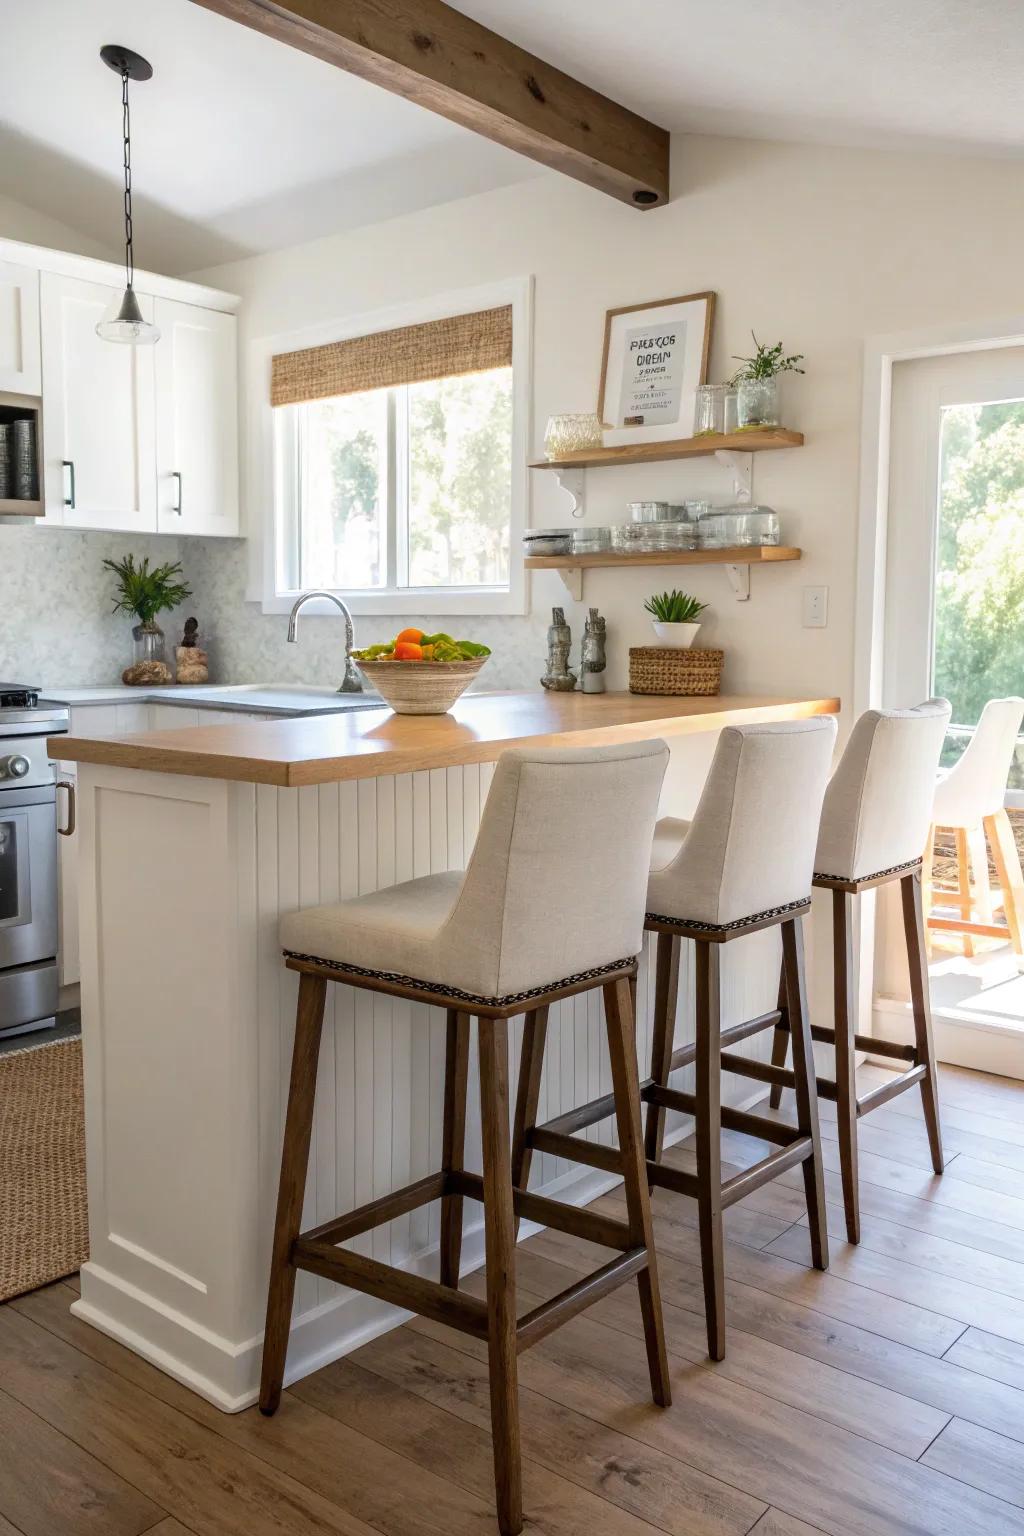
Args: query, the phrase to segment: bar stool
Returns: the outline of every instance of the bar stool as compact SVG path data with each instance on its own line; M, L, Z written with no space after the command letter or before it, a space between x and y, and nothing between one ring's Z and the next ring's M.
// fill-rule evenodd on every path
M633 1276L638 1282L653 1400L667 1407L670 1388L643 1150L630 983L642 937L648 858L668 751L662 741L574 750L508 750L498 764L468 869L414 880L336 905L291 913L280 924L286 965L301 974L271 1268L260 1397L262 1413L273 1414L280 1401L297 1269L306 1270L487 1340L497 1507L502 1536L516 1536L523 1526L516 1355ZM300 1234L326 986L331 981L448 1008L442 1166L439 1172ZM530 1166L521 1129L536 1108L548 1008L556 1000L598 988L603 992L628 1220L614 1221L525 1191ZM517 1320L515 1306L515 1222L523 1216L620 1251L610 1262ZM335 1246L440 1197L442 1203L440 1281L429 1280ZM484 1202L486 1302L458 1291L464 1198ZM483 1156L483 1178L463 1167L469 1032L472 1017L478 1019ZM507 1020L523 1012L527 1018L524 1053L530 1064L510 1146ZM601 890L584 923L566 922L566 893Z
M725 1352L722 1216L725 1207L792 1165L803 1164L815 1263L827 1268L827 1239L811 1044L805 1004L800 920L809 907L815 837L836 731L831 717L797 722L723 729L693 823L668 818L657 823L647 897L646 927L658 933L652 1067L640 1095L648 1105L644 1146L648 1182L698 1198L709 1355L719 1361ZM720 1048L772 1025L779 1017L777 1010L723 1032L720 1023L720 954L724 943L777 924L781 926L791 995L790 1019L797 1065L798 1119L797 1127L720 1106L721 1068L735 1070L735 1058ZM531 1147L618 1172L614 1152L574 1134L613 1112L609 1095L524 1133ZM681 938L696 941L696 1042L673 1051ZM721 1126L779 1142L781 1148L756 1166L722 1184L720 1136ZM665 1112L668 1107L696 1115L697 1175L661 1162ZM670 1071L696 1061L696 1096L668 1087Z
M932 1035L922 890L922 856L932 808L937 766L950 715L949 702L935 698L908 710L869 710L859 718L825 796L815 861L814 887L832 891L834 1026L813 1026L812 1038L835 1046L835 1079L817 1078L818 1094L836 1102L847 1239L856 1244L860 1238L857 1119L919 1083L934 1170L943 1173L936 1065ZM854 899L863 891L899 881L915 1033L914 1046L855 1033L853 933ZM856 1092L855 1059L857 1049L910 1065L899 1076L859 1097ZM788 1052L784 998L773 1041L771 1106L777 1108L790 1075L779 1076Z
M1012 829L1004 804L1006 786L1024 713L1024 698L1012 697L987 701L967 749L935 788L934 803L923 872L925 912L929 931L961 933L965 956L974 954L973 935L1008 939L1017 955L1024 954L1024 877ZM955 892L931 883L936 828L954 830L958 888ZM992 851L999 884L999 900L994 904L990 887L986 840ZM959 915L952 919L931 914L934 904L956 907ZM993 923L993 905L1002 905L1006 928ZM973 891L970 876L972 865L974 874Z

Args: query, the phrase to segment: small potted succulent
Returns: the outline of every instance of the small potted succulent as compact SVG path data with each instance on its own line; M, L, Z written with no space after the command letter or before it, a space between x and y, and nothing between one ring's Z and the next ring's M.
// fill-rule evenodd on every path
M659 643L669 648L687 648L693 645L700 627L699 620L707 605L698 601L695 597L675 591L652 595L643 605L652 618L652 626Z
M781 426L780 390L780 376L787 372L805 373L799 365L804 359L803 354L784 355L781 341L770 347L757 342L756 334L752 333L756 353L750 357L734 357L744 365L734 375L731 382L737 389L737 431L752 431Z

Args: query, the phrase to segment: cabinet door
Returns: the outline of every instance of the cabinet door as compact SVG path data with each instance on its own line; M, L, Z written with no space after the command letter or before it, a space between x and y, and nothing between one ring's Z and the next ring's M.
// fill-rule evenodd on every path
M46 272L41 276L41 290L46 516L72 527L152 532L157 530L155 454L154 347L114 343L97 337L95 328L116 295L111 287ZM140 304L147 319L152 319L153 300L140 294Z
M232 536L238 533L237 352L235 316L160 297L156 300L155 315L162 335L156 349L158 531L192 535Z
M35 269L0 261L0 390L29 395L39 395L41 391L39 289L39 274Z

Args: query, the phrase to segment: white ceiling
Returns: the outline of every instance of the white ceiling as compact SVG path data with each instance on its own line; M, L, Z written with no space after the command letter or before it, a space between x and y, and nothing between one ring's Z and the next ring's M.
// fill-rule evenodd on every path
M335 232L538 174L535 165L390 94L182 0L7 0L3 21L4 68L0 107L0 191L118 248L120 128L119 83L97 58L102 43L123 42L148 56L155 79L132 90L138 263L177 272ZM673 131L1013 154L1024 152L1019 83L1024 73L1024 8L1020 0L645 0L627 7L613 0L460 0L457 7Z
M130 87L137 264L175 272L311 239L534 175L534 164L381 89L183 0L6 0L0 32L0 191L117 248L120 238L121 116L119 79L99 59L100 46L112 42L129 45L153 63L153 79Z
M1024 55L1024 5L1021 0L632 0L557 0L458 0L457 8L670 130L870 146L972 149L979 152L1024 152L1024 117L1020 108Z

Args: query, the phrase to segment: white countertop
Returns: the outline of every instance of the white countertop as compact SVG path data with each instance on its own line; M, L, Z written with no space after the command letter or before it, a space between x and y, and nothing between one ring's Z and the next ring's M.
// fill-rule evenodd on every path
M212 684L191 686L133 687L122 684L89 687L44 687L40 693L48 700L75 708L106 705L145 704L292 717L337 713L360 709L381 707L383 701L374 693L357 694L340 693L334 688L309 685Z

